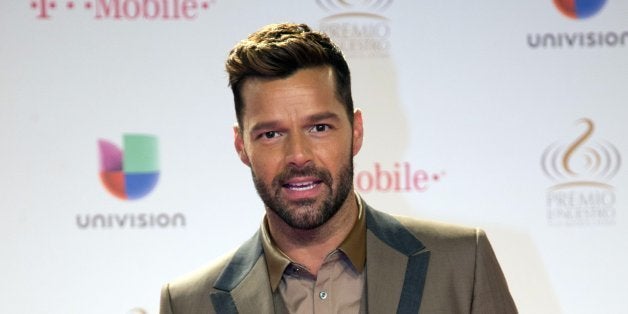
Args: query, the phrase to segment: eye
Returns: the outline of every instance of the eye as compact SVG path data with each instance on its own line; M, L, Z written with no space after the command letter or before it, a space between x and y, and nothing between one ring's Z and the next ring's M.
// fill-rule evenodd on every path
M314 126L309 130L312 132L323 132L327 131L331 128L329 125L325 124L318 124Z
M278 132L274 131L269 131L261 134L261 136L267 139L271 139L276 137L280 134Z

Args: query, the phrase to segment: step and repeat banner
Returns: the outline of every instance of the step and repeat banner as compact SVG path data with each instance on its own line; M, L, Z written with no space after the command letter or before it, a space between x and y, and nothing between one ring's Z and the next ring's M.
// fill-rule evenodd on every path
M628 176L625 161L628 157L628 2L616 0L450 1L336 0L277 1L179 0L22 0L0 2L0 208L1 212L0 313L158 313L160 285L210 262L250 237L262 221L263 207L253 187L249 171L238 159L232 144L233 104L223 63L231 47L264 24L283 21L304 22L327 33L344 49L353 73L355 103L364 111L366 144L355 162L355 187L372 206L391 213L480 227L487 230L521 313L625 313L628 285Z

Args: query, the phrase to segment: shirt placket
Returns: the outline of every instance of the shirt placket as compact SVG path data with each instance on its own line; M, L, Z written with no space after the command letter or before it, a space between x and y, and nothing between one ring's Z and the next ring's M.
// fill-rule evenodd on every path
M327 257L325 261L319 270L313 292L314 306L314 313L321 314L333 313L334 306L333 301L336 297L333 293L332 286L334 277L332 273L335 269L334 265L338 258L338 251L336 251Z

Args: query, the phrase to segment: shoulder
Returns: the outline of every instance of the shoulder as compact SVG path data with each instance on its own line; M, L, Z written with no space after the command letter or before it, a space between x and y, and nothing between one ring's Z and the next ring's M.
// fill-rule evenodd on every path
M219 275L232 258L235 252L231 252L213 261L209 264L174 280L169 285L172 291L187 291L202 290L206 293L207 288L211 288Z
M233 257L234 252L230 252L207 265L167 283L164 287L167 292L172 303L176 304L181 300L194 300L209 299L207 296L209 291L210 292L214 290L213 286L216 280L226 266ZM162 294L166 292L164 290Z
M479 238L486 237L485 232L478 228L459 225L435 221L418 219L404 216L393 216L399 223L427 246L430 246L447 243L449 246L458 244L463 245L476 244Z
M161 309L168 308L171 312L163 311L160 313L188 313L207 312L211 307L209 295L219 290L224 291L230 291L244 279L259 259L261 255L261 245L258 232L236 250L223 256L207 266L171 282L163 286L161 296Z
M422 298L421 311L427 313L437 312L456 313L460 312L489 313L516 313L516 308L509 293L506 281L485 233L481 229L382 213L367 207L367 214L371 221L372 232L379 241L371 240L372 247L382 252L391 252L390 246L402 254L418 256L425 253L429 260L425 277L424 293ZM371 264L382 267L389 267L389 257L382 262L377 256L372 254L378 264ZM382 242L389 247L382 249Z
M379 229L388 229L380 234L389 233L389 235L382 237L398 239L400 234L409 234L414 238L422 243L426 248L434 253L441 252L456 252L465 254L471 253L475 250L480 242L484 242L486 238L484 231L478 228L470 227L403 216L389 214L369 208L371 215L376 222L372 225L379 225ZM392 238L390 234L394 234Z
M236 250L218 259L209 265L169 283L163 286L161 297L161 308L170 308L171 312L161 312L164 313L194 313L204 311L211 308L209 294L219 291L230 291L242 281L256 264L262 255L261 245L258 232Z
M211 308L209 294L215 290L213 286L220 274L233 257L234 251L217 259L211 263L188 274L178 278L166 284L162 287L161 298L161 303L162 313L169 313L164 308L170 308L173 313L185 313L203 310Z
M415 238L422 242L426 249L431 252L433 264L435 269L453 269L461 274L472 275L479 261L485 257L489 259L495 259L494 253L485 232L479 228L440 222L416 219L400 216L396 216L396 218L404 228L414 235Z

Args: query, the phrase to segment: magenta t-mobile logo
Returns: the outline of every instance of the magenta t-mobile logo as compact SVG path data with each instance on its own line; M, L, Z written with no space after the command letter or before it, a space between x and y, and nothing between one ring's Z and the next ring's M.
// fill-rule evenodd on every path
M202 11L207 11L215 4L217 0L88 0L84 1L76 0L31 0L30 7L38 12L37 18L42 19L50 19L52 14L55 10L78 11L87 12L97 19L130 20L193 20L197 18Z
M57 7L55 6L57 5L55 1L44 0L41 0L37 1L32 1L31 4L31 8L32 8L39 11L39 15L37 17L41 19L46 19L50 18L49 11L49 10L53 10Z

